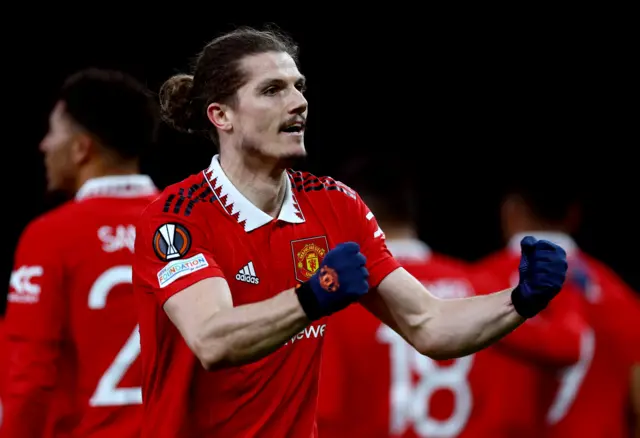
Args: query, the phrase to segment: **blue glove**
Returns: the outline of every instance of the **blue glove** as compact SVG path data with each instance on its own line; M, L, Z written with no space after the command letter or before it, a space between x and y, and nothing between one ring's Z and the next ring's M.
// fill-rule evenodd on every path
M301 305L308 317L312 321L339 311L357 300L369 290L368 278L369 274L365 267L366 259L360 252L359 244L348 242L339 245L327 253L315 274L306 282L299 284L296 288L296 292Z
M511 295L512 302L517 313L526 318L531 318L547 307L550 301L560 292L566 277L568 266L566 252L559 246L544 240L538 240L531 236L527 236L521 240L521 248L522 252L519 269L519 283L513 291Z

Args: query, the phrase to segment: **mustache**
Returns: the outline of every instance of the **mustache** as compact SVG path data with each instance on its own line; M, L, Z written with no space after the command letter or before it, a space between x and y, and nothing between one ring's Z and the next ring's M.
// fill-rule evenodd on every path
M288 127L295 124L301 124L303 128L306 127L306 117L305 117L301 115L297 115L291 117L284 122L280 125L281 129L284 128Z

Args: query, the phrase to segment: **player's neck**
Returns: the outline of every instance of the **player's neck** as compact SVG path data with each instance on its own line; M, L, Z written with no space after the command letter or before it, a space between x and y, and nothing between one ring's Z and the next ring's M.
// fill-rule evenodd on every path
M273 217L278 217L286 192L286 179L285 166L278 162L267 162L263 158L226 154L220 156L220 164L227 177L240 193L258 208Z
M570 230L566 227L555 225L551 225L543 222L531 221L528 225L511 229L509 232L505 233L505 242L511 242L515 237L527 234L542 234L567 235L571 235Z
M508 234L512 236L523 233L532 232L548 232L570 234L570 227L565 226L561 223L553 223L533 218L526 218L521 220L516 224L511 224Z

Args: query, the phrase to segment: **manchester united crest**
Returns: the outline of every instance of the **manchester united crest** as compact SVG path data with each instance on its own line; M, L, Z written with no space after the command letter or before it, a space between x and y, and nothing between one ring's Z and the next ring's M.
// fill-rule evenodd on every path
M298 240L291 242L292 247L292 251L295 267L295 274L297 281L304 282L310 279L319 268L322 261L328 250L328 244L325 235L316 237Z

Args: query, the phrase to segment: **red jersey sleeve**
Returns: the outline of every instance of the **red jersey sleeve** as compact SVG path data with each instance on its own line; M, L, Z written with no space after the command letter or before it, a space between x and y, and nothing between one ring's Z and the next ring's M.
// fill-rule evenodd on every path
M212 255L212 247L214 236L211 236L205 216L207 210L201 205L196 205L186 215L183 208L182 213L173 213L171 208L165 208L176 196L164 194L148 207L139 220L137 227L133 273L134 285L154 294L162 306L174 294L206 278L213 277L225 277Z
M65 237L46 216L31 223L22 235L15 253L14 268L11 276L5 325L7 354L5 390L3 400L4 408L2 436L42 437L46 428L51 392L55 388L57 377L57 364L61 351L67 317L67 300L65 295L63 254L65 250L60 240Z
M367 258L367 268L370 274L369 283L372 288L376 288L385 277L400 266L391 254L386 246L384 233L379 226L374 215L358 194L351 189L343 185L344 188L348 193L352 200L350 207L352 212L344 217L344 219L350 227L352 239L360 245L362 254Z

